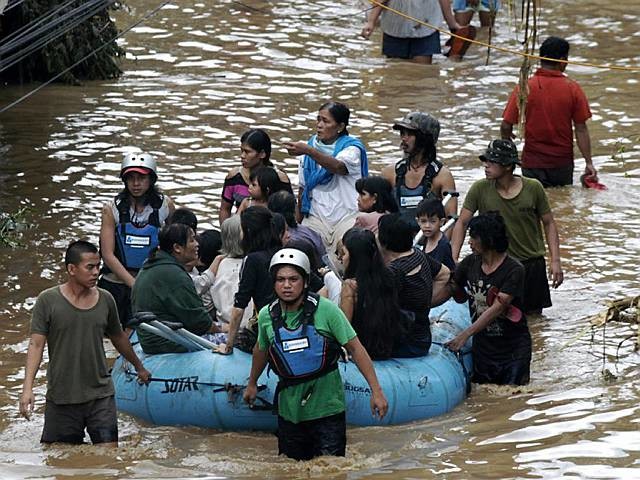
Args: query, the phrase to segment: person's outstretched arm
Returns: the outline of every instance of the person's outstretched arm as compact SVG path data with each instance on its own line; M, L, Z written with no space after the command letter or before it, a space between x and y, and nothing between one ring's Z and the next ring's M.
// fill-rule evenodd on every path
M120 331L119 333L109 336L110 340L116 349L127 361L133 365L137 373L138 379L141 383L148 384L151 378L151 373L145 369L139 358L134 351L127 335L124 331Z
M305 155L310 157L319 165L334 174L342 175L346 175L349 173L345 163L330 155L324 153L312 147L305 142L299 141L297 142L287 142L284 145L290 155L297 156Z
M371 10L367 18L367 21L364 26L361 32L361 36L366 39L369 39L376 27L378 19L383 9L382 7L378 6L374 6ZM379 4L380 3L386 4L388 0L380 0Z
M483 330L496 319L505 312L513 300L513 296L502 293L499 293L499 298L486 310L479 316L477 320L451 340L444 345L454 352L459 351L466 343L468 338Z
M252 405L257 395L257 381L267 365L268 359L267 351L260 349L260 348L257 342L253 349L252 362L249 379L247 385L243 394L243 398L248 404Z
M117 225L113 213L109 204L103 205L100 232L99 236L102 258L107 267L121 280L131 289L135 279L115 255L116 245L116 231Z
M515 134L513 132L513 124L510 123L504 120L502 120L500 128L501 138L505 140L512 140L515 138Z
M455 19L455 17L452 9L451 0L439 0L440 7L446 22L450 30L452 31L459 30L460 26Z

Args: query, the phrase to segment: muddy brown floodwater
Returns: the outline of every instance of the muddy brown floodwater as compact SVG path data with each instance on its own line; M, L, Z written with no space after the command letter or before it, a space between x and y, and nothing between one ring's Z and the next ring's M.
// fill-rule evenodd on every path
M0 210L9 211L29 205L34 228L23 234L24 248L0 248L0 407L0 478L294 478L303 477L356 478L640 478L640 357L629 340L617 345L634 332L628 324L610 324L603 349L602 329L591 334L585 318L601 310L603 300L639 293L640 148L628 141L623 158L612 159L618 141L640 133L640 73L571 66L567 72L581 83L591 102L593 118L589 123L595 162L607 191L584 190L578 186L548 191L559 228L566 283L553 294L554 306L532 324L534 351L531 384L522 389L475 387L469 399L449 414L432 420L391 427L350 429L347 458L296 463L275 456L276 440L270 435L149 426L121 413L121 445L116 451L92 446L42 448L39 443L44 397L44 368L38 377L37 410L31 423L18 417L17 404L23 378L30 310L39 291L62 280L61 255L69 240L79 237L98 238L100 205L120 189L117 173L122 151L138 147L158 155L161 187L181 205L195 209L203 224L215 223L223 176L239 159L239 135L249 126L265 127L275 140L306 139L313 130L316 108L329 97L343 101L352 107L352 132L368 144L373 170L399 159L398 139L389 125L412 108L433 112L442 122L438 153L453 171L461 192L483 175L476 155L497 135L501 111L518 75L520 58L494 51L489 67L484 65L486 52L473 46L464 62L455 64L437 57L438 66L422 67L380 58L379 32L368 42L358 37L366 5L354 0L245 0L241 2L222 1L176 2L124 37L126 74L117 81L90 83L81 87L51 86L0 117ZM636 0L609 2L564 0L544 3L541 35L558 34L571 40L571 59L628 66L640 66L640 6ZM160 0L128 0L130 11L115 14L121 29L158 4ZM503 46L519 46L505 11L499 18L493 41ZM295 163L276 143L273 159L295 179ZM3 106L32 87L3 87L0 102ZM605 382L603 368L610 370L617 378Z

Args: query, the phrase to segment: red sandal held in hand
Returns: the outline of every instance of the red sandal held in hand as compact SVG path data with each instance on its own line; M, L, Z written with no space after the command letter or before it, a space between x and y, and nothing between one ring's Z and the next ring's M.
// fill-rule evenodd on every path
M450 46L450 48L444 55L452 59L462 59L462 58L471 44L471 42L457 37L451 36L444 45ZM475 40L477 31L475 27L471 25L467 25L460 28L453 33L466 39Z

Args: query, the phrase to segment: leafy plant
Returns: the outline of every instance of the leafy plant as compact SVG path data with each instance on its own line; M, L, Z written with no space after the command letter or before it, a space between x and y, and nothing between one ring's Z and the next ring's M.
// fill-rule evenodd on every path
M16 212L12 214L0 212L0 245L12 247L16 247L20 245L18 238L19 237L19 233L29 227L25 220L26 220L26 216L29 211L29 207L22 207Z

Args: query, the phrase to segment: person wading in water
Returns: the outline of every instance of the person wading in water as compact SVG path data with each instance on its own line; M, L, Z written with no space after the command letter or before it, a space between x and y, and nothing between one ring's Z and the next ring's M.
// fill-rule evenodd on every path
M395 188L395 195L401 214L415 223L416 210L419 203L426 198L433 198L442 199L446 192L456 192L455 182L450 170L437 159L436 146L440 130L440 125L438 120L429 114L420 112L412 112L393 125L393 130L400 130L401 146L405 157L394 165L389 165L382 170L382 174ZM457 200L454 198L446 204L445 213L451 217L457 214Z

